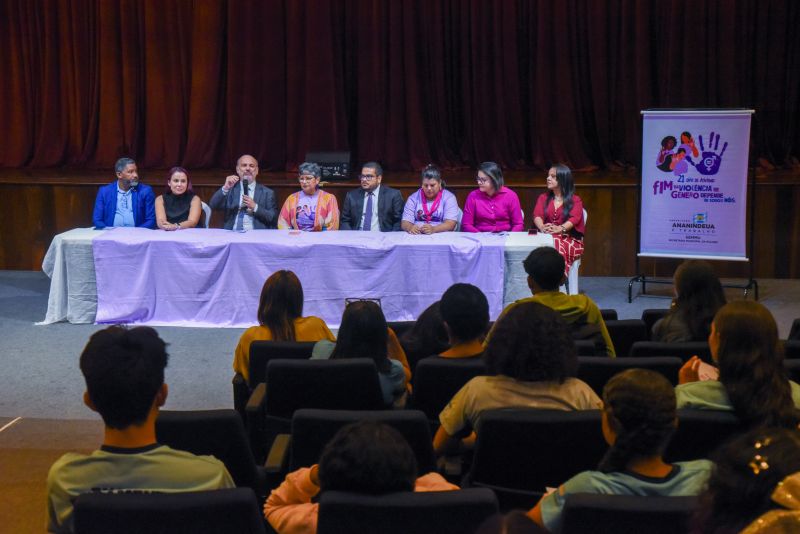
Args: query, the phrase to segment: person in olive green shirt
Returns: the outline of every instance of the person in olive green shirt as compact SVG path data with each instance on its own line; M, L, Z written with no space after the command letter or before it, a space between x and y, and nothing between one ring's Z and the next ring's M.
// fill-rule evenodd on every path
M606 354L610 357L616 357L614 346L598 306L586 295L568 295L559 291L558 287L564 283L564 259L553 247L540 247L533 250L523 262L524 268L528 276L528 285L534 296L519 300L507 306L501 314L500 318L510 309L524 302L537 302L547 306L560 313L566 322L572 327L573 333L586 333L594 330L602 339ZM484 343L484 347L492 335L491 330Z

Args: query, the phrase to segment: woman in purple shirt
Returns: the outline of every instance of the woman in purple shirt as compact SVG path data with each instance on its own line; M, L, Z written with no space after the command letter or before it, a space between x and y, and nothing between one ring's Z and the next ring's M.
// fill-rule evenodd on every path
M429 164L422 172L422 181L421 188L408 197L404 209L401 224L402 229L411 234L429 234L454 230L457 224L458 216L458 208L456 196L445 189L440 170L435 165Z
M502 172L499 166L493 162L484 162L479 167L477 175L478 190L472 191L468 196L465 203L462 221L462 232L487 232L522 231L524 226L520 202L516 193L505 187Z

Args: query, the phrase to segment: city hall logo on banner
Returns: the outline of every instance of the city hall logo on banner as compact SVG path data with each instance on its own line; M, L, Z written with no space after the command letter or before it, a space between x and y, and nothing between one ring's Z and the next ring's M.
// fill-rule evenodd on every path
M691 219L673 219L671 222L671 228L673 233L692 234L707 234L715 232L715 226L709 219L707 212L694 213Z
M721 135L712 131L706 141L702 135L698 135L699 149L690 131L683 131L678 138L672 135L665 136L661 141L661 145L656 158L656 168L665 173L670 173L677 177L687 175L692 166L699 174L708 176L717 174L722 163L723 156L728 146L727 140L722 146L720 151L720 141ZM706 147L705 141L709 142Z

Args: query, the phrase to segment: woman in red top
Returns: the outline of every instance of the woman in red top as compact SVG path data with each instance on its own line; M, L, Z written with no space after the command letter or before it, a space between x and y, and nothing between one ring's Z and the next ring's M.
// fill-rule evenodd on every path
M565 276L567 276L573 262L581 257L584 249L583 240L585 225L582 202L579 196L574 193L574 181L570 170L566 165L557 164L550 168L546 179L547 191L538 197L534 210L534 223L539 231L553 235L555 248L565 258Z

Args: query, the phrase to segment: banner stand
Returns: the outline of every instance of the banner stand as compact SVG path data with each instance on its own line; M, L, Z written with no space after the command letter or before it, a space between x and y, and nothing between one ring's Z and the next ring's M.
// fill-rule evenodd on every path
M754 277L753 245L754 227L754 209L755 205L754 201L755 189L755 169L751 167L750 174L750 217L749 258L749 275L746 283L742 284L729 284L723 283L721 287L726 288L742 289L745 300L752 288L754 297L757 302L759 299L759 289L758 282ZM628 286L628 303L632 303L632 296L633 286L636 282L640 284L640 290L637 296L643 295L647 296L646 288L648 284L661 284L672 285L674 281L670 278L648 277L647 275L640 274L630 279ZM636 258L636 272L641 274L640 265L640 257L637 253Z
M754 267L753 246L755 231L755 200L756 174L754 165L748 166L750 192L748 196L749 204L749 219L750 217L747 260L749 265L749 272L747 281L743 284L727 283L722 284L722 288L729 288L742 289L745 300L750 290L753 290L755 301L759 300L759 289L758 282L754 277ZM642 176L640 173L640 183L637 192L637 242L636 269L637 275L629 280L628 289L628 303L632 303L633 297L633 284L640 283L640 292L636 295L647 295L647 284L660 284L673 285L673 278L649 277L641 273L640 259L641 255L642 215ZM677 255L647 256L652 257L679 258L683 256ZM710 261L723 261L725 259L709 257ZM639 168L644 172L644 162L642 158Z

